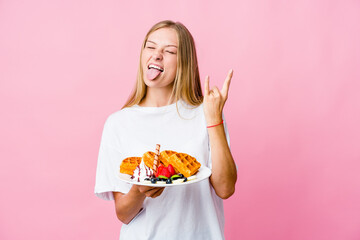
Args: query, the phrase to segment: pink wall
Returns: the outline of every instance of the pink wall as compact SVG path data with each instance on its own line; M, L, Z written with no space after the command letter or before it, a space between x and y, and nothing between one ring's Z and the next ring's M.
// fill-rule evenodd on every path
M152 24L163 19L179 20L189 27L196 40L202 78L209 73L213 84L221 84L229 68L233 68L235 72L225 113L227 117L232 143L232 151L239 168L236 194L225 202L226 218L226 235L228 240L313 240L360 240L360 93L360 23L360 1L279 1L253 0L216 2L183 0L176 3L172 1L60 1L19 1L1 0L0 5L0 75L1 135L0 190L0 239L8 240L27 239L118 239L120 225L115 216L113 203L97 199L93 193L96 163L101 132L106 117L121 107L128 95L135 78L140 47L143 37Z

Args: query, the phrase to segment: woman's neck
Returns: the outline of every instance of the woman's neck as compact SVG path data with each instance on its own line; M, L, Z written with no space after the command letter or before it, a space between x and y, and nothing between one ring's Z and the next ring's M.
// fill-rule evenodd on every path
M145 98L139 103L139 106L148 107L160 107L164 106L169 105L175 102L174 98L172 96L172 89L169 91L159 88L148 88L147 91Z

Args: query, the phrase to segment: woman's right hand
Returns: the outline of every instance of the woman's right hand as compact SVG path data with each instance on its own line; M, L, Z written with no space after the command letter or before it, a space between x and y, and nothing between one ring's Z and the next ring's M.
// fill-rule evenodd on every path
M138 191L143 194L147 197L155 198L161 195L163 191L166 188L162 187L153 187L138 185L133 185L132 189L133 188L137 188L137 192Z
M139 213L143 206L143 202L147 196L148 197L155 198L161 195L164 190L164 187L151 187L147 186L133 185L128 193L124 194L120 192L113 192L114 199L115 203L116 214L119 220L125 224L127 224Z

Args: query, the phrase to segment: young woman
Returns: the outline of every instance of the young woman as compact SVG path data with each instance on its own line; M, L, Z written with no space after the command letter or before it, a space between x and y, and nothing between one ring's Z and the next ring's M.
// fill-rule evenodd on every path
M237 176L236 167L228 145L228 134L222 111L227 98L232 72L228 73L221 91L216 86L209 90L209 77L206 78L204 95L202 94L194 40L185 26L178 22L163 21L154 25L145 37L142 47L136 85L132 94L123 109L110 115L105 124L99 154L95 190L95 194L101 198L114 201L117 217L123 224L119 239L180 239L215 240L224 239L224 216L222 199L226 199L234 193ZM155 151L155 144L161 144L161 150L170 150L186 153L196 158L201 165L209 167L212 172L211 178L192 184L163 188L134 185L123 182L116 177L122 160L131 156L139 156L148 151Z

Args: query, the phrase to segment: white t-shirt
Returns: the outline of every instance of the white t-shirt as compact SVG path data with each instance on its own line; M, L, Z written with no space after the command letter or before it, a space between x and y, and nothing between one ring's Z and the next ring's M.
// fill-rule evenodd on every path
M132 185L121 181L118 177L119 167L123 159L132 156L141 156L148 151L155 151L156 143L161 145L160 151L165 150L187 153L194 157L204 166L211 168L210 147L205 118L202 105L195 107L187 105L182 101L162 107L141 107L137 105L123 109L110 115L105 124L100 147L96 175L95 194L99 197L106 200L113 200L113 192L121 192L125 194L129 191ZM183 186L167 187L158 198L146 198L143 204L143 210L128 224L123 224L120 235L120 239L131 240L157 239L186 240L219 240L224 239L224 224L223 201L217 196L208 179L196 183ZM228 141L229 140L225 122L224 126Z

